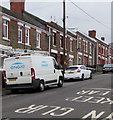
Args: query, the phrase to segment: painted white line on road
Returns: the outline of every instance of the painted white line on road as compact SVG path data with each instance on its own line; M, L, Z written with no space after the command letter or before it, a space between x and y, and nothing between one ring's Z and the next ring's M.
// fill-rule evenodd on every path
M73 110L74 112L74 108L66 107L55 106L43 105L37 105L39 106L33 105L28 106L30 107L21 108L14 111L14 112L22 114L29 114L33 113L37 111L37 112L43 110L41 109L45 109L48 108L49 110L48 111L41 114L42 115L44 115L57 116L55 117L60 116L64 116L72 112ZM59 112L63 111L62 112L62 113Z
M93 89L102 90L106 90L113 91L113 89L107 88L81 88L84 89Z

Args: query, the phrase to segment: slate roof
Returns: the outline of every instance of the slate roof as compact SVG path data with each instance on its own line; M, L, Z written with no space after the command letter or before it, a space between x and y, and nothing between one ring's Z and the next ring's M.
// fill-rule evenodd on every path
M14 12L5 8L1 6L0 7L1 12L13 17L26 22L41 28L44 29L47 24L48 23L39 18L25 11L24 10L23 14L20 14L16 12Z
M0 5L0 10L4 15L4 13L8 15L23 21L31 24L40 28L45 29L45 28L47 25L52 27L62 32L63 32L63 27L59 26L61 25L55 24L53 23L55 22L47 22L34 15L29 13L25 11L22 13L24 14L22 14L15 12L12 11L8 9L1 6ZM67 31L67 35L68 34L73 37L76 38L76 35L72 33L69 31Z
M86 34L82 32L78 31L76 33L81 35L90 40L94 42L98 42L97 41Z

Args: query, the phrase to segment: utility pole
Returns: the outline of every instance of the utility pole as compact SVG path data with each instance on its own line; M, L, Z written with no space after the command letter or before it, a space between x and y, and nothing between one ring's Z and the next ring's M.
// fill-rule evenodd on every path
M65 19L66 19L65 15L66 17L65 12L65 0L63 0L63 77L64 79L65 67L65 30L66 32L65 27Z

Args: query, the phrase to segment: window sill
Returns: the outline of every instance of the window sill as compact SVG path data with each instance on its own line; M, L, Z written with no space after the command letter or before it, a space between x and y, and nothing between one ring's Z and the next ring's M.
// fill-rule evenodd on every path
M56 47L56 45L53 45L53 47Z
M27 46L32 46L26 43L24 44Z
M3 40L9 41L11 40L5 37L3 37Z
M26 43L18 42L20 44L27 46L32 46Z
M36 48L41 50L41 48L40 47L36 47Z

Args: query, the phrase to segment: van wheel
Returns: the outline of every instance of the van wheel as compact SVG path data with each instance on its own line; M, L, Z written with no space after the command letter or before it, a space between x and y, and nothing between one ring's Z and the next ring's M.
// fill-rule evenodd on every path
M62 87L63 85L63 80L64 79L60 78L59 79L58 87Z
M45 88L44 83L45 82L40 81L39 87L39 91L42 92L43 92Z
M82 74L82 76L81 80L84 81L84 74Z
M15 94L19 92L18 91L17 89L11 89L11 93Z

